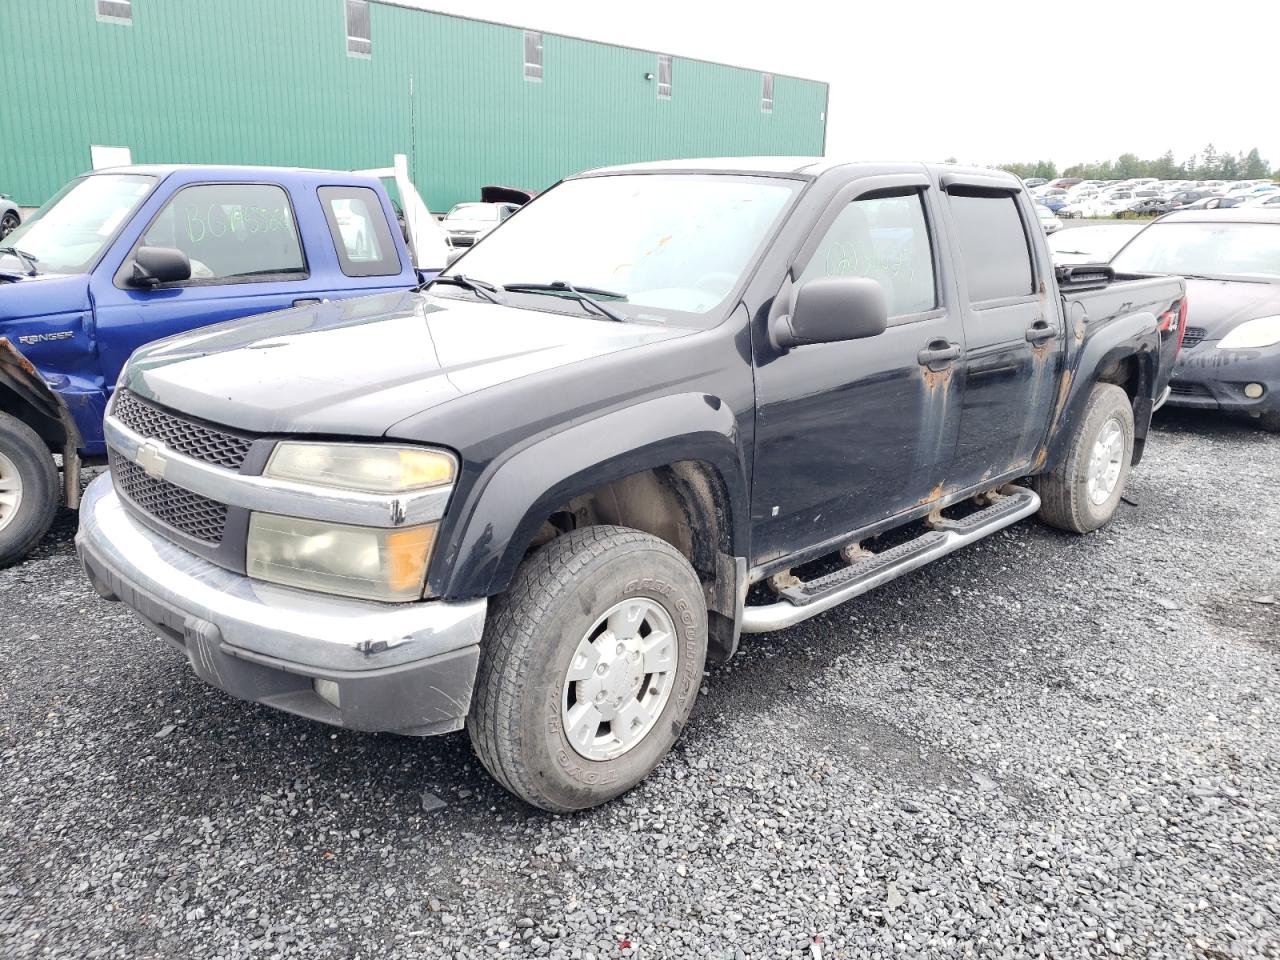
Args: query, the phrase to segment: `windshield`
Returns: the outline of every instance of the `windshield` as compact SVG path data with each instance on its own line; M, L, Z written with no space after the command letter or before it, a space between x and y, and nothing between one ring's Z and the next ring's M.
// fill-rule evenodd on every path
M600 176L567 181L542 195L457 261L447 270L498 285L563 281L581 289L593 288L625 295L625 299L609 299L608 306L625 318L653 321L690 320L715 310L732 292L801 183L777 178L722 175L637 174ZM507 299L544 309L548 299L513 293ZM432 291L448 296L471 296L460 287L434 287ZM565 302L564 311L577 310L577 305Z
M450 220L498 220L498 206L482 203L458 204L448 212L445 219Z
M84 272L91 267L106 244L152 189L155 177L129 174L101 174L74 180L58 193L24 224L4 238L2 246L12 246L34 258L39 271L70 274ZM0 255L0 269L11 270L22 265L13 254Z
M1280 281L1280 224L1208 222L1167 222L1150 225L1119 253L1112 265L1117 272L1187 275L1256 277Z

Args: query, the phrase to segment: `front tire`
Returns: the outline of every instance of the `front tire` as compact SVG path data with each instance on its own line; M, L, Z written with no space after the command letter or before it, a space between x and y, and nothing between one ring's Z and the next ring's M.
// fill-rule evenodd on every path
M20 561L45 536L56 514L58 501L57 490L57 472L50 453L41 438L26 423L0 412L0 569Z
M20 221L17 215L12 212L8 212L2 217L0 217L0 240L5 237L20 225Z
M1280 433L1280 412L1276 411L1272 411L1261 415L1258 422L1260 427L1265 431L1275 433Z
M669 752L686 724L699 691L707 648L707 616L700 582L686 559L670 544L634 529L601 525L573 531L537 550L522 563L507 593L492 601L467 729L478 758L501 785L530 804L554 813L593 807L621 795L645 778Z
M1093 386L1082 418L1066 455L1055 469L1034 479L1034 487L1041 498L1040 518L1050 525L1069 532L1086 533L1098 529L1110 521L1119 503L1131 469L1134 445L1134 418L1128 395L1119 386L1104 383Z

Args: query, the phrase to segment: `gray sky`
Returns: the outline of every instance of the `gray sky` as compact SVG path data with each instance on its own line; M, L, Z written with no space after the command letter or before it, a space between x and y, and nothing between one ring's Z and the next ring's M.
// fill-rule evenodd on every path
M1280 129L1273 106L1280 91L1276 26L1280 19L1274 0L1221 0L1208 6L1173 0L1074 0L1070 2L903 0L887 3L757 2L753 0L647 0L642 5L583 0L534 3L516 0L397 0L430 9L827 81L831 84L828 155L864 159L942 159L949 156L976 163L1052 159L1062 165L1134 152L1146 159L1172 149L1179 161L1211 142L1221 151L1242 152L1256 146L1273 167L1280 165Z

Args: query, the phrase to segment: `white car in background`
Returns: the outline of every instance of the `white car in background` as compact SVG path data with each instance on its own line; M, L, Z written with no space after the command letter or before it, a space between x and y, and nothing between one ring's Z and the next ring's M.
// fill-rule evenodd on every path
M1063 228L1063 223L1052 210L1047 207L1040 204L1035 204L1040 224L1047 236L1055 233Z
M1131 239L1148 225L1144 222L1119 221L1112 223L1077 227L1060 231L1047 239L1054 265L1069 265L1087 263L1106 263Z
M514 203L465 202L454 206L445 216L442 222L449 244L454 247L470 247L519 209L519 205Z

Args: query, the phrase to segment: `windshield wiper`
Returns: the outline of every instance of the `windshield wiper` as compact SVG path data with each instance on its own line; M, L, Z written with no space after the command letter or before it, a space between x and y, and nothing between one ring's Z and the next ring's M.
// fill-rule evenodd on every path
M36 276L39 272L37 266L39 261L36 257L13 246L8 246L0 247L0 254L8 254L13 256L23 262L27 269L27 276Z
M435 284L453 285L472 292L492 303L500 304L504 302L497 294L505 288L484 281L467 277L461 273L450 275L440 275L427 283L420 286L418 290L424 290Z
M576 300L592 309L602 316L615 322L627 322L625 317L596 300L590 294L621 300L627 300L626 294L593 287L578 288L564 281L556 281L549 283L514 283L505 285L505 289L518 292L537 293L545 293L557 296L568 294L568 298Z

